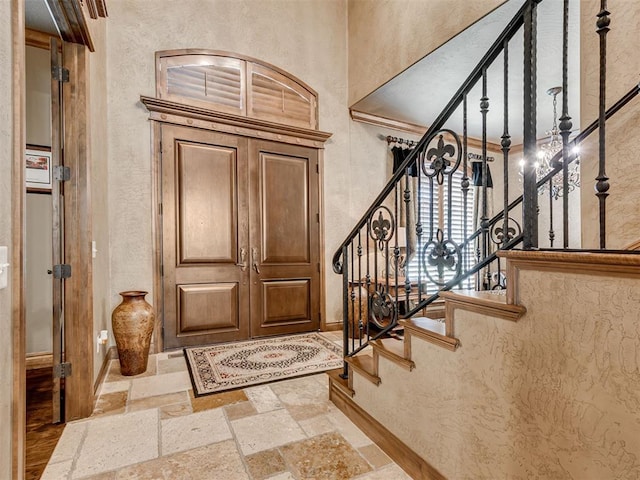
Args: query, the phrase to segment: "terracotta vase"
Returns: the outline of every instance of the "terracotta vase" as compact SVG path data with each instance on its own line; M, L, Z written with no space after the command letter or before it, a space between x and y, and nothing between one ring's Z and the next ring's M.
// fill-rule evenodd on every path
M122 303L117 306L112 313L112 327L117 347L122 375L129 376L140 374L146 372L151 337L154 327L155 314L152 307L145 301L145 297L148 292L142 291L126 291L119 294L123 297Z

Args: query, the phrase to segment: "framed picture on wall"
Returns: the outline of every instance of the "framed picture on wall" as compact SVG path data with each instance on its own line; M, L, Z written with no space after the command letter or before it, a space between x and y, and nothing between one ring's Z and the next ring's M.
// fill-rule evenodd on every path
M50 192L52 188L51 148L46 147L27 145L25 153L26 175L25 175L27 191L35 191Z

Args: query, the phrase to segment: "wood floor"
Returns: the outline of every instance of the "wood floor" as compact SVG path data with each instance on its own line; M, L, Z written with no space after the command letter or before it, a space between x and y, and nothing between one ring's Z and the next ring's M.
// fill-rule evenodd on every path
M38 480L41 476L48 461L64 429L64 424L51 425L52 407L52 367L27 370L26 377L27 396L26 415L26 480Z

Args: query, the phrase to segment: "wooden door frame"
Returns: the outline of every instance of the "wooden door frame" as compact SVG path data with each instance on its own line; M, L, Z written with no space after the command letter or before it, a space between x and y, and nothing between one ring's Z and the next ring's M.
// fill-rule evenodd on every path
M141 96L140 99L150 113L149 118L151 122L152 201L153 267L153 302L156 313L156 325L154 331L153 350L160 353L164 348L162 331L164 318L161 268L162 262L162 223L160 202L162 198L161 184L161 124L171 124L198 128L218 132L277 142L310 147L318 150L319 180L320 231L320 254L321 270L320 277L321 329L326 330L325 273L323 199L323 155L324 143L331 137L331 133L291 126L214 111L203 108L186 105L153 97Z
M64 206L68 229L75 230L67 247L73 254L75 277L65 285L70 304L65 305L67 315L66 360L74 363L74 375L67 380L67 385L74 394L67 398L67 420L88 417L93 409L93 322L91 254L91 207L90 198L89 141L87 127L89 116L87 105L88 95L87 69L83 69L74 75L76 82L81 81L82 88L74 92L73 101L78 103L72 106L77 117L68 117L76 128L71 128L67 135L75 135L72 144L68 146L67 166L76 174L76 181L68 185L74 199ZM26 372L25 355L26 351L24 261L26 189L24 185L24 151L26 143L25 30L25 0L11 0L12 49L12 116L11 269L11 308L12 352L11 461L12 479L23 480L25 473L26 401ZM76 45L73 55L73 62L82 62L86 68L87 53L84 46Z

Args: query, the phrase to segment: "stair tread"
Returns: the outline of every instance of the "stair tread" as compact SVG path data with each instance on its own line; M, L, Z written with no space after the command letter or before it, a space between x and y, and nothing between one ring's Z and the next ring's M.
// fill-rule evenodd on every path
M459 308L487 315L491 315L513 321L516 321L526 313L526 309L524 306L508 303L508 299L505 290L480 291L468 290L458 290L454 291L441 292L440 296L445 299L445 302L455 308Z
M376 373L376 366L372 355L366 354L361 354L353 357L347 357L346 360L349 365L355 370L362 374L369 380L376 384L376 385L380 383L380 379Z
M407 369L411 370L415 367L415 363L412 360L405 358L405 348L404 341L394 338L387 338L385 339L378 339L372 342L373 347L375 352L389 359Z
M439 334L439 335L446 336L446 327L444 322L438 319L434 319L426 317L414 317L412 318L404 319L399 322L407 328L411 328L423 330Z
M335 385L338 389L343 391L346 394L353 397L355 393L349 386L348 380L341 377L343 370L341 369L331 370L326 372L330 378L330 382Z
M453 297L453 298L464 297L479 299L506 305L507 301L506 290L486 290L482 291L470 290L457 290L453 291L441 292L440 296L445 299Z

